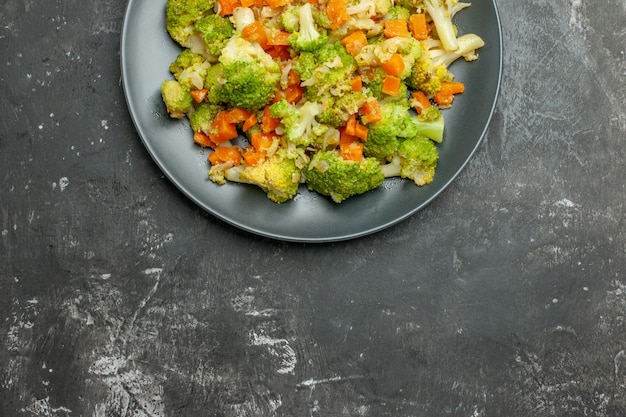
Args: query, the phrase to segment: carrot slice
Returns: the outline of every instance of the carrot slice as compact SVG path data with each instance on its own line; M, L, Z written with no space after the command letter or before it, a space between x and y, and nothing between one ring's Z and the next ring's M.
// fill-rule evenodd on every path
M365 34L362 30L356 30L347 36L342 39L341 42L345 47L348 53L354 56L358 54L362 48L368 44L367 36Z
M348 4L347 0L330 0L327 4L326 12L331 22L331 29L334 30L338 28L349 20L350 17L347 12L347 8Z
M272 147L274 139L279 137L278 135L273 133L268 133L258 132L253 134L252 134L250 138L250 142L254 149L259 152L266 152Z
M236 166L241 164L242 156L240 149L236 146L217 146L214 151L210 154L208 158L211 164L214 165L229 162Z
M413 14L409 17L408 24L409 29L414 38L418 40L427 40L429 31L428 26L426 19L425 13L420 13L418 14Z
M407 25L407 21L404 19L395 19L389 20L384 22L383 29L383 33L387 38L400 37L408 37L409 33Z
M386 61L382 63L382 67L388 75L399 76L401 75L405 68L405 64L403 59L401 55L397 53L393 53L391 58Z
M242 37L251 42L255 42L259 44L264 50L268 48L268 38L264 26L262 22L257 20L255 22L245 26L242 31Z
M268 45L273 46L290 46L288 39L291 34L289 32L283 31L277 29L267 28L266 32L268 40Z
M238 123L243 122L247 119L249 118L252 113L242 108L233 108L227 112L227 121L231 123Z
M415 108L415 109L419 115L423 110L428 108L432 105L425 93L422 91L416 91L412 93L412 96L416 103Z
M361 92L363 89L362 77L360 76L356 76L351 79L351 86L353 91L357 92Z
M355 136L356 136L356 127L357 123L356 114L351 114L353 115L350 115L348 120L345 126L345 132L350 135Z
M228 115L228 111L221 111L216 117L214 121L212 126L212 130L209 134L209 137L214 143L219 144L228 140L238 137L238 133L236 128L236 124L231 122Z
M363 144L357 141L347 143L340 143L339 148L339 153L342 158L350 161L361 162L363 159L363 148L364 148Z
M225 16L232 15L235 9L236 8L241 6L240 0L218 0L219 10L219 15L223 17Z
M382 92L388 95L393 96L397 96L399 92L401 86L401 82L400 78L391 75L387 75L383 81Z
M195 143L203 147L207 147L214 148L217 146L209 137L209 136L202 132L194 132L193 138Z
M256 115L257 114L251 113L249 117L244 121L242 128L243 131L247 131L249 129L253 126L257 124L258 122Z
M368 134L369 130L368 128L359 123L357 123L355 127L355 136L360 139L364 141L367 141Z
M262 117L261 122L262 131L266 133L274 132L280 123L280 119L272 116L270 111L270 107L269 105L264 108Z
M382 113L379 105L377 100L369 100L361 107L360 112L363 117L367 123L374 123L378 121L382 120Z
M208 94L208 89L195 89L190 91L190 94L196 103L200 103L205 99Z
M247 150L243 153L243 157L244 161L247 166L256 166L260 164L265 158L266 154L263 152L257 151L251 148L252 149L245 149Z
M354 135L347 134L346 131L345 127L346 126L338 128L338 129L340 133L340 144L345 144L353 142L359 139Z
M460 82L442 82L440 90L435 94L433 98L435 102L438 106L446 107L451 105L454 99L455 94L460 94L464 92L464 85Z

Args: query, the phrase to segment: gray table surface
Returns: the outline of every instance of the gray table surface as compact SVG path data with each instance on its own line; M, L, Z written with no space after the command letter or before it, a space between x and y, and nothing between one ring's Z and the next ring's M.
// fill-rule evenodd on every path
M301 244L272 241L238 230L201 211L164 178L143 147L128 114L120 79L119 46L126 1L4 0L0 6L0 168L0 416L233 416L464 416L626 416L626 228L624 224L626 165L626 3L622 0L497 1L503 30L504 72L496 111L484 141L461 175L434 202L408 220L379 233L356 240L329 244Z

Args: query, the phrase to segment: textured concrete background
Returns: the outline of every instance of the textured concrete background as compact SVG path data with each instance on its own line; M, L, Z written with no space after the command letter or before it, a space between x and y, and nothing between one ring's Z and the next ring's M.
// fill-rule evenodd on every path
M375 235L353 241L321 245L289 244L262 239L233 228L202 212L161 175L140 142L126 109L118 60L125 0L4 0L0 6L0 107L0 362L0 417L153 416L370 416L374 417L443 416L626 416L626 228L624 223L626 170L626 1L618 0L497 1L503 28L504 76L497 109L484 143L462 174L435 202L407 221Z

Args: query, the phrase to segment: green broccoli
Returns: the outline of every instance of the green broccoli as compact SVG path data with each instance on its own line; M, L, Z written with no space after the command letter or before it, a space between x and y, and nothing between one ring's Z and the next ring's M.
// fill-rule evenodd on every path
M417 186L422 186L432 182L437 164L438 160L438 151L435 145L432 141L425 137L419 135L403 140L400 144L397 151L392 157L390 162L382 165L380 168L385 177L399 176L413 180Z
M270 102L278 88L281 76L280 66L258 45L239 37L233 37L223 49L219 61L222 65L221 72L221 85L219 89L219 95L222 101L234 107L240 107L252 111L259 110Z
M184 48L178 55L174 61L170 64L169 69L176 79L178 79L183 71L188 68L197 65L202 64L205 60L203 56L194 52L187 48Z
M338 43L324 45L314 53L308 52L301 52L300 57L294 67L294 69L300 76L303 81L301 85L306 88L305 95L307 99L315 101L321 96L327 94L331 94L335 96L339 96L353 90L350 81L354 76L356 69L356 63L353 57L348 53L343 45Z
M394 5L388 9L387 13L384 15L383 20L396 20L400 19L404 20L408 20L411 13L409 9L405 7L397 5Z
M367 100L368 96L364 92L350 91L338 97L328 94L319 99L321 106L321 111L315 118L320 122L335 128L340 127L345 125L351 115L357 113Z
M190 125L194 133L195 132L202 132L206 134L210 134L213 123L218 113L224 109L222 106L217 105L205 102L203 102L195 108L193 112L190 112L189 117Z
M213 14L203 18L194 24L195 30L200 33L206 46L206 50L212 55L219 56L222 49L233 35L235 32L235 28L229 19L215 14Z
M301 181L301 171L296 165L295 161L287 157L286 152L279 150L258 165L254 166L241 165L229 168L224 171L224 177L230 181L255 185L261 188L267 195L270 200L276 203L282 203L294 198L297 193Z
M442 82L451 81L453 80L454 76L444 65L433 66L433 62L428 53L423 53L420 59L416 61L411 69L411 73L405 81L411 88L422 91L430 98L440 90Z
M172 80L165 80L162 84L160 89L162 97L170 117L180 119L193 108L193 100L188 89L182 86L178 81Z
M384 182L384 175L380 168L379 162L374 158L364 158L362 162L350 161L342 158L337 150L332 151L318 151L311 159L310 163L303 173L305 177L307 187L311 190L330 197L334 202L339 203L352 196L363 193L376 188Z
M392 101L399 100L401 101L406 99L408 91L407 83L403 82L400 85L400 90L396 96L392 96L385 94L382 90L384 80L387 74L382 67L379 66L374 68L373 75L373 79L367 81L363 85L369 90L370 95L380 100Z
M280 100L270 106L270 112L273 117L280 118L285 137L291 142L298 146L308 146L320 141L329 127L316 121L316 116L320 113L322 108L320 104L312 101L308 101L299 107L284 100Z
M402 140L417 135L416 125L410 116L408 100L404 99L405 100L389 101L380 104L380 108L382 115L382 120L372 123L368 125L369 129L367 140L364 144L364 154L382 160L396 152Z
M292 33L298 31L300 22L299 12L300 6L298 5L291 5L286 7L280 15L280 21L285 31Z
M298 7L298 29L289 36L288 40L292 47L297 51L313 52L319 49L326 44L328 37L325 32L320 32L316 27L312 12L312 8L310 3L306 3L303 5Z
M443 142L444 126L444 118L439 108L434 105L423 110L418 116L411 116L410 120L412 125L412 129L407 129L407 131L415 131L416 134L424 136L438 143Z
M215 104L219 104L222 102L221 95L221 90L223 78L223 64L218 63L211 66L207 71L205 75L204 83L205 87L208 91L207 96L205 100L210 103Z
M166 29L171 37L182 46L189 47L188 41L190 36L194 34L194 26L196 22L206 16L213 14L216 0L168 0L166 4Z

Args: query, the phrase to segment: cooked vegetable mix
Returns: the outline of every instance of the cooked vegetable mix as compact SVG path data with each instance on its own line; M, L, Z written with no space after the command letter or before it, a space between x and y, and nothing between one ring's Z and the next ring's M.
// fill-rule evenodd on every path
M169 68L173 78L164 81L161 87L162 97L170 117L179 119L187 118L194 133L193 140L198 146L210 148L208 178L221 185L228 181L257 185L275 202L282 203L295 197L301 184L339 203L349 197L367 192L381 185L386 177L403 177L422 187L433 180L438 160L437 144L444 139L444 119L442 110L452 106L455 96L464 92L466 87L448 69L458 58L473 62L484 43L475 33L459 36L452 18L469 4L454 0L272 0L168 0L166 7L166 30L183 49Z

